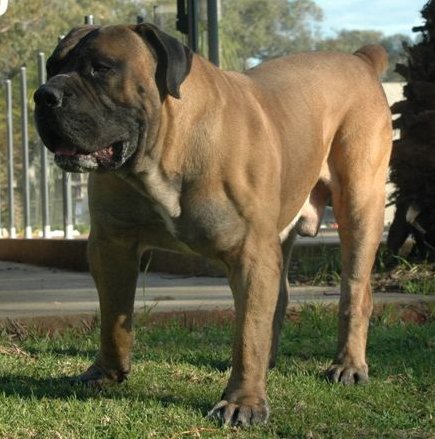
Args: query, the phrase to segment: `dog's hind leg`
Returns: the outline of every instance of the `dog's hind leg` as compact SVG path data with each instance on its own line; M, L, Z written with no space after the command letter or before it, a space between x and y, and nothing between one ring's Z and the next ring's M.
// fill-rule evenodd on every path
M278 300L273 323L273 334L269 368L275 367L281 330L285 316L288 303L289 287L288 273L294 244L297 234L304 236L316 236L318 232L326 204L330 197L330 191L325 179L322 177L316 184L310 193L301 210L287 228L280 233L282 255L283 257L283 270L281 276ZM323 171L322 175L327 173Z
M334 213L338 222L342 253L342 267L341 294L339 306L338 345L336 357L327 374L331 381L347 384L362 383L368 381L368 368L365 355L369 319L372 311L372 298L370 282L371 272L378 246L382 235L385 199L385 183L391 143L387 121L382 130L357 142L354 137L351 144L344 142L334 146L330 158L332 181L332 196Z
M289 282L288 277L292 251L297 233L295 226L289 233L286 239L282 242L281 247L283 258L283 268L280 281L278 301L277 302L273 323L272 343L271 350L269 368L273 368L275 366L277 357L280 337L283 323L286 313L288 303L289 291Z

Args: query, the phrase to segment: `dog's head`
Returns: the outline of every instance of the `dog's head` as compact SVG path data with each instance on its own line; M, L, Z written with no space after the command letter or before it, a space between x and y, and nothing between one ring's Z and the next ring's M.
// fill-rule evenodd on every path
M35 118L38 131L44 143L55 155L55 161L63 169L73 172L84 172L94 170L113 170L121 167L133 156L143 142L149 128L154 122L166 97L180 98L180 87L190 70L192 56L190 50L174 38L162 32L153 25L142 24L134 26L84 26L74 29L60 42L47 62L48 81L35 92Z

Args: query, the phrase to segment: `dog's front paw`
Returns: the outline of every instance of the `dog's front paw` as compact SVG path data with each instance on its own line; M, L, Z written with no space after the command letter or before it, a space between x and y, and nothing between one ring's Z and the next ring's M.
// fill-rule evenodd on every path
M258 424L266 423L268 419L270 411L266 399L256 403L252 403L241 401L230 402L226 400L221 400L212 408L208 414L208 417L212 419L217 419L222 425L241 426L248 426Z
M74 377L70 379L72 384L81 384L98 389L102 389L105 384L113 383L115 382L119 383L123 381L127 378L127 374L119 371L108 371L104 369L96 364L93 364L83 373L78 376Z
M368 374L368 370L367 366L359 367L347 364L340 364L336 363L331 365L326 372L326 376L329 381L335 383L341 383L345 385L362 384L367 384L369 379Z

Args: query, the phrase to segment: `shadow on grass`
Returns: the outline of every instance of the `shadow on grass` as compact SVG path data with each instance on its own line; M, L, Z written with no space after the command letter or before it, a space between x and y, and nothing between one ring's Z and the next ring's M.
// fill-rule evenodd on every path
M231 368L231 359L211 359L206 356L202 354L195 357L191 356L186 357L180 361L182 361L192 366L196 367L205 368L212 371L220 372L224 372Z
M201 412L205 417L214 402L213 397L217 398L220 395L210 395L209 400L205 400L207 395L203 395L199 398L184 394L180 395L163 390L161 395L147 393L143 388L137 389L129 387L127 383L117 384L110 384L102 389L92 388L82 384L73 384L71 377L45 378L37 378L16 374L12 374L0 377L0 393L7 397L18 397L31 400L37 399L38 400L48 399L55 400L75 400L82 401L108 399L114 401L124 401L130 398L135 401L147 403L156 402L165 408L182 405Z
M44 398L61 399L65 399L71 397L82 400L94 397L98 397L102 393L91 389L87 389L83 385L81 389L77 386L72 385L70 377L46 378L36 378L18 374L3 375L0 379L0 389L3 394L9 396L19 396L23 398L35 398L40 399Z

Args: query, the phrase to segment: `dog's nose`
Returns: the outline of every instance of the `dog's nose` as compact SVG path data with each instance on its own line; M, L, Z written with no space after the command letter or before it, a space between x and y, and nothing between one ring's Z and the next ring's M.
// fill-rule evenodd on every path
M37 105L44 105L48 107L53 108L59 107L62 105L63 95L63 91L59 89L46 84L41 86L34 94L34 100Z

